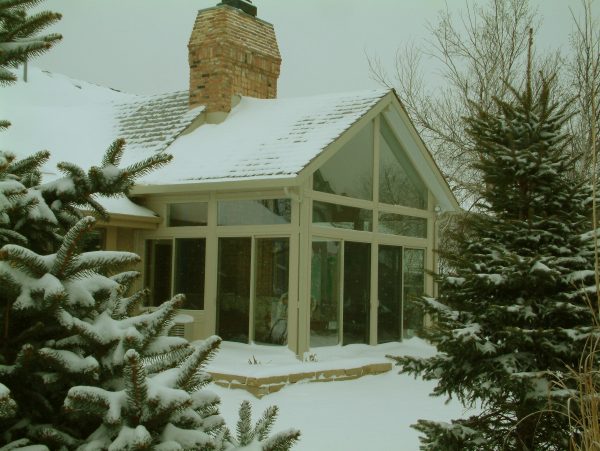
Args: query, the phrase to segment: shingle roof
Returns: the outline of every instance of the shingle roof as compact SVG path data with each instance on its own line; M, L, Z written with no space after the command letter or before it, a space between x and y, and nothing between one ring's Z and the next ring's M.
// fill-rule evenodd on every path
M175 156L172 163L145 177L140 183L158 185L215 181L231 181L252 178L294 177L328 146L379 101L388 91L378 90L283 99L257 99L244 97L221 124L204 124L187 134L181 134L204 111L202 106L189 111L187 91L149 96L131 95L31 68L29 83L20 82L0 90L0 102L3 106L3 115L14 121L13 127L0 135L2 148L27 153L46 148L52 151L52 160L46 169L53 173L57 161L72 161L84 167L98 164L106 148L118 137L124 137L128 145L122 164L130 164L158 151L167 151Z
M192 121L203 111L203 107L189 109L187 90L178 92L149 96L141 96L115 105L118 136L125 138L129 150L135 151L141 149L152 151L163 151L176 139L179 134L189 126Z
M217 125L205 124L189 134L181 136L166 149L175 156L172 163L142 180L142 184L157 184L217 181L230 181L253 178L279 178L294 177L328 146L375 105L388 91L378 90L283 99L266 99L243 98L238 106L234 108L225 121Z

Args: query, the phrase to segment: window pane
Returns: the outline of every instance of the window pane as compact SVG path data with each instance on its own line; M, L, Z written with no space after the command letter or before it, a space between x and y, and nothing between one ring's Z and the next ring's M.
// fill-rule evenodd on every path
M358 208L345 206L336 204L332 204L318 201L313 201L313 224L320 226L340 228L364 231L372 231L372 211Z
M251 238L221 238L219 242L217 295L217 334L224 340L247 343L249 338L249 311L250 289Z
M373 147L373 124L369 123L318 170L314 173L313 182L314 190L361 199L372 200Z
M310 320L310 347L334 345L339 344L339 310L340 288L341 248L341 243L336 241L312 241L311 284Z
M402 320L402 248L394 246L379 246L378 265L378 343L382 343L401 340Z
M106 229L99 228L91 231L84 235L80 243L81 251L86 252L102 250L106 250Z
M380 134L381 132L380 148L379 201L383 203L406 206L422 209L427 209L427 188L414 168L394 134L386 121L382 118L380 122Z
M187 309L204 309L205 260L206 244L206 239L176 239L175 270L174 282L175 286L174 293L181 293L186 295L186 301L182 308Z
M219 201L218 206L218 225L255 225L278 224L288 224L291 220L291 203L290 199L264 199L262 200L247 200L225 201Z
M407 236L411 237L426 238L427 236L427 219L409 216L387 213L379 213L379 220L378 231L382 233Z
M425 252L421 249L404 249L404 333L406 337L410 338L419 332L423 326L423 314L422 310L415 300L421 297L424 293L425 273Z
M289 240L285 238L255 239L256 259L255 267L256 274L254 310L254 340L259 343L278 344L287 344L289 257Z
M208 210L208 204L205 202L195 202L193 203L177 203L168 205L168 227L194 226L207 226Z
M343 323L343 344L363 343L368 345L369 341L370 295L370 263L371 245L367 243L346 242L344 249L344 284Z
M150 289L150 305L156 306L171 298L171 273L173 244L171 240L148 240L146 243L146 266L145 274L146 278L145 283L146 287Z

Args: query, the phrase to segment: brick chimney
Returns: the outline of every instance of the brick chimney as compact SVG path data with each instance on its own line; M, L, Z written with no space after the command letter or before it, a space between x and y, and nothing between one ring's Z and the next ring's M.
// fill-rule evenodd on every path
M256 17L256 7L247 0L224 0L216 6L199 11L195 23L188 45L189 53L190 77L189 102L190 106L206 105L206 113L226 113L230 111L233 96L238 94L258 98L276 98L277 90L277 81L280 71L281 60L273 25Z

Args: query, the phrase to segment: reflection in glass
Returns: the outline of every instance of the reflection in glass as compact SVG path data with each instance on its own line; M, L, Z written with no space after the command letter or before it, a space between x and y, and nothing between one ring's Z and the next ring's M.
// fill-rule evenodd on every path
M423 249L411 249L405 248L404 253L404 268L403 266L404 277L404 336L409 338L420 332L423 326L423 313L421 307L414 301L422 296L424 292L425 276L425 253Z
M379 220L378 231L382 233L407 236L411 237L426 238L427 236L427 219L423 218L387 213L379 213Z
M194 202L192 203L176 203L168 205L168 227L194 226L207 226L208 210L208 206L207 202Z
M368 345L369 341L370 295L370 265L371 247L370 243L345 242L344 251L343 326L343 344L363 343Z
M339 241L319 241L315 240L312 244L311 283L310 322L310 347L335 345L339 343L339 305L340 293L341 245Z
M390 246L379 246L378 265L378 343L382 343L394 341L400 341L402 337L402 247Z
M287 344L288 308L289 253L289 240L285 238L266 238L264 239L256 239L255 247L256 253L255 261L256 271L254 310L254 341L261 343L276 344Z
M243 200L219 201L218 206L218 225L255 225L278 224L288 224L291 220L291 203L290 199L262 199L260 200Z
M251 238L220 238L219 243L217 292L217 333L223 340L247 343L249 338L249 313L250 291Z
M329 160L314 173L313 184L313 190L361 199L372 200L373 144L373 124L371 122L362 129Z
M171 273L173 245L171 240L146 240L145 278L145 286L150 289L149 301L151 306L157 306L171 298Z
M422 209L427 209L427 189L393 132L383 117L380 122L380 131L381 135L380 146L379 201L387 204L407 206Z
M175 257L174 284L174 293L181 293L186 295L186 301L182 308L187 309L196 309L200 310L204 309L205 260L206 242L204 238L197 239L193 238L188 238L184 239L176 239L175 244L176 248Z
M316 201L313 201L313 224L319 226L340 228L364 231L372 231L372 211L353 207Z

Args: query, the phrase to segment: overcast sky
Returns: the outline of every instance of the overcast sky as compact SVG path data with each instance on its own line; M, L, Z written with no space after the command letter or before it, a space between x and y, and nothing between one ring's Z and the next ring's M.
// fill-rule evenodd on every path
M254 0L260 18L274 24L283 61L279 85L279 96L284 97L373 88L378 86L370 77L366 54L377 55L392 68L396 48L411 40L420 45L429 35L426 24L435 22L439 10L445 7L457 12L464 7L465 0ZM187 42L198 10L216 5L221 0L47 0L42 7L63 13L63 19L51 30L64 34L63 42L31 64L76 78L133 93L150 94L188 88ZM567 48L572 22L569 7L580 10L580 0L532 0L543 16L543 24L537 39L538 48Z

